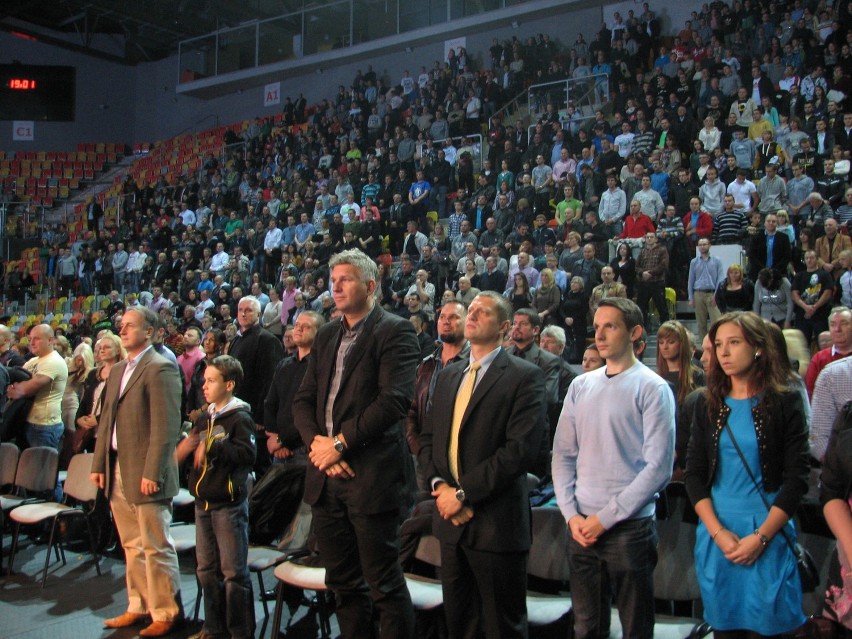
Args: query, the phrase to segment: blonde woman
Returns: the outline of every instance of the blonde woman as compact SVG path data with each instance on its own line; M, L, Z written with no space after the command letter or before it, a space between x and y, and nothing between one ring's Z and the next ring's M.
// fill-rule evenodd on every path
M89 372L85 380L78 409L76 415L76 431L73 438L73 454L94 449L94 444L102 403L102 393L113 366L126 357L126 353L119 337L110 331L105 331L95 345L94 352L95 368Z
M67 358L66 362L68 369L68 377L62 400L62 414L65 430L73 432L76 428L76 416L80 401L80 397L85 381L90 373L96 367L92 349L86 342L80 344L75 348L71 357Z
M778 219L778 223L777 232L783 232L789 237L791 246L795 246L796 240L795 231L790 222L789 215L786 209L780 209L775 212Z
M546 268L540 272L540 285L535 291L533 305L542 321L545 326L557 323L557 317L561 301L561 291L555 284L554 274L550 269Z

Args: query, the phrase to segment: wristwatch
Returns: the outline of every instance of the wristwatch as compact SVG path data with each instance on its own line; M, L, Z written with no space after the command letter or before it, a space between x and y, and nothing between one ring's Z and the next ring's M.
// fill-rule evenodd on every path
M464 490L460 487L456 490L455 495L456 497L459 502L464 502L466 499L466 495Z
M339 453L343 453L345 449L345 447L344 443L340 440L338 436L334 436L333 439L334 449Z

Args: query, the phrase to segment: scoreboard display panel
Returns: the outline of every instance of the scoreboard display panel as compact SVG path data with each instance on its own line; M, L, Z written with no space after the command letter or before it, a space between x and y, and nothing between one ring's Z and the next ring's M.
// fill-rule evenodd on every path
M0 120L67 121L73 121L75 117L76 87L76 68L68 66L52 66L17 64L0 64Z

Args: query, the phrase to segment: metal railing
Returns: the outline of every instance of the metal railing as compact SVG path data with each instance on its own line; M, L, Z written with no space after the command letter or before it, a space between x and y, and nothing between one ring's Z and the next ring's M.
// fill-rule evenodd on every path
M45 222L46 206L27 201L12 200L5 202L0 202L0 219L2 223L2 235L4 239L38 239Z
M467 151L471 153L471 158L475 174L481 172L483 167L483 161L486 157L483 153L483 138L481 134L470 134L432 141L436 154L438 150L444 150L443 143L448 139L452 140L457 151L457 156L456 160L452 165L455 171L458 164L458 157L462 152ZM422 156L426 147L426 143L420 143L417 147L417 157ZM464 147L459 146L463 139L474 140L474 142Z
M209 150L219 162L219 169L222 175L225 175L225 168L230 160L234 157L235 153L241 149L244 156L249 144L245 141L241 140L238 142L221 146ZM205 152L201 154L201 161L198 170L198 182L203 187L210 187L209 176L207 170L204 166Z
M525 108L529 111L528 98L529 100L528 92L525 90L519 93L505 104L503 107L496 111L494 115L498 116L501 122L507 122L512 117L517 117ZM525 119L529 115L527 111L523 116Z
M544 114L549 103L554 104L561 113L562 107L572 104L578 111L584 111L583 115L589 115L585 111L592 110L592 115L595 107L609 103L610 99L609 74L599 73L586 76L532 85L527 90L529 110L532 118L537 119Z

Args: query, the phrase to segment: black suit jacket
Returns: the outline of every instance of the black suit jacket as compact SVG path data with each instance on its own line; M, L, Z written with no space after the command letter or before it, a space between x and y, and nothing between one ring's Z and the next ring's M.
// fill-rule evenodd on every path
M766 267L767 261L767 238L765 232L762 232L753 238L748 252L749 264L749 273L751 281L756 281L759 271ZM792 250L789 238L785 233L776 233L773 248L773 269L778 270L785 275L792 256Z
M482 291L494 291L501 294L506 290L507 274L496 268L493 273L485 272L480 275L479 285L478 288Z
M459 435L459 482L475 514L469 523L458 527L434 513L433 532L442 542L461 543L475 549L493 552L521 552L529 549L531 540L530 511L526 478L545 434L545 395L543 374L537 366L501 351L488 368L476 387L463 419ZM453 364L440 371L433 396L445 401L434 401L421 433L419 461L428 479L439 477L454 484L448 462L448 450L455 397L468 365L466 361Z
M415 371L420 360L420 348L411 323L386 312L377 303L366 318L355 342L347 355L340 385L333 407L333 436L342 433L348 446L343 456L356 474L350 480L330 479L310 463L307 469L304 500L313 506L319 500L327 481L345 482L347 503L353 511L363 514L375 514L399 508L409 495L406 466L412 462L403 442L403 420L411 404L414 392ZM293 419L305 445L309 448L316 435L327 436L325 410L342 333L341 319L322 326L316 337L302 384L294 399Z

